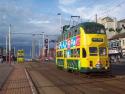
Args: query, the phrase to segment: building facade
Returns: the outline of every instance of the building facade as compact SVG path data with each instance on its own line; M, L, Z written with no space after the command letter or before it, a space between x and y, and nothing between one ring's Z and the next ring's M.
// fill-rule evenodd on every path
M119 50L121 54L121 55L125 56L125 32L123 33L122 33L112 36L109 40L109 50L115 48L119 49Z
M105 18L100 18L98 19L98 23L100 23L104 25L106 29L106 33L108 38L109 39L115 35L119 34L120 33L124 33L125 31L125 19L119 21L115 18L107 17L103 17Z

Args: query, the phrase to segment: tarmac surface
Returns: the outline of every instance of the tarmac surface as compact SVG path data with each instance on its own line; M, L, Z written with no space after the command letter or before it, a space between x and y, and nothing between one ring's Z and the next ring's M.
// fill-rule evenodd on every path
M125 68L124 64L112 64L112 73L110 74L103 74L105 73L90 75L86 75L82 73L73 72L73 73L65 71L66 70L61 70L56 67L54 63L30 63L26 65L26 67L34 83L34 84L37 89L38 94L107 94L125 94Z

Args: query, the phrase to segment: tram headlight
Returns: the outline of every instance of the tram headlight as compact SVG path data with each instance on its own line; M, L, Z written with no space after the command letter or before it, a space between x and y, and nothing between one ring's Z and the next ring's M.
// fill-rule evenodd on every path
M106 65L105 69L107 70L108 68Z

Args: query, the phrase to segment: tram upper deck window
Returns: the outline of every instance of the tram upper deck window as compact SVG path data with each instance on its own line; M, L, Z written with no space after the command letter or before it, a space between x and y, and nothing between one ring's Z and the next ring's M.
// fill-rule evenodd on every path
M71 36L71 32L69 30L68 34L68 38L72 37Z
M68 39L67 38L67 36L65 32L63 38L64 36L64 40Z
M106 34L105 29L105 27L103 25L99 24L92 22L94 23L91 22L86 23L84 25L84 23L80 26L83 27L85 29L85 33L88 34Z
M74 35L75 33L75 36L80 34L79 28L75 28Z
M97 48L97 47L89 47L90 56L97 56L97 51L98 53Z
M80 28L77 28L77 35L81 34L80 33Z
M66 38L67 40L68 38L68 33L65 34Z

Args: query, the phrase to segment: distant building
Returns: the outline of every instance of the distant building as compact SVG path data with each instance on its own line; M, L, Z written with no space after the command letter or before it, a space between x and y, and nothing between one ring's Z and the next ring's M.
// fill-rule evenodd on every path
M125 19L119 21L118 22L116 18L106 17L102 18L100 18L98 19L98 23L100 23L104 25L106 29L106 33L109 40L112 36L119 34L120 33L121 33L125 32Z
M116 41L114 40L119 41L120 47L123 49L125 49L125 32L123 33L121 33L113 36L108 40L111 41L113 40Z
M49 43L45 44L44 48L45 49L41 48L40 55L40 59L43 60L47 59L54 60L54 59L56 55L55 44L56 46L56 40L50 40Z
M121 28L121 33L124 33L125 31L125 19L121 20L117 22L117 26L120 30Z
M111 48L112 50L113 47L118 48L122 55L125 55L125 32L123 33L122 33L112 36L109 40L109 48Z

